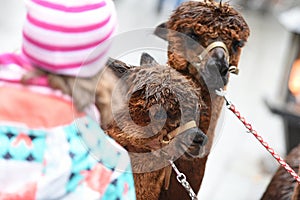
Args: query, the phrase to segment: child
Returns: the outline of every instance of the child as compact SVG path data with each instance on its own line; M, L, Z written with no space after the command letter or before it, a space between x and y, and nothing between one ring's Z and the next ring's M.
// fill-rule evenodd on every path
M115 32L116 22L115 9L112 0L27 0L26 3L28 11L23 30L22 54L0 54L0 95L1 99L0 112L0 199L72 199L135 199L134 185L128 153L114 141L106 135L96 122L85 111L93 107L92 97L85 97L92 93L90 89L85 90L83 85L93 85L97 79L97 75L106 62L107 54L110 44L109 40ZM77 85L71 93L73 86L76 81L79 76ZM72 99L68 94L77 93Z

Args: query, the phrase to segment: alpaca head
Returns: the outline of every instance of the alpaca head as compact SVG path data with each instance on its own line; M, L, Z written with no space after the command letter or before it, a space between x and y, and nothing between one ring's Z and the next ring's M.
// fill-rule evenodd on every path
M216 76L217 72L220 76L221 84L226 85L228 81L228 74L230 66L236 66L230 69L237 69L242 47L244 46L250 33L249 28L247 24L239 12L234 9L227 3L217 3L212 0L206 0L204 1L189 1L182 4L176 9L167 22L160 25L156 30L155 34L165 39L169 42L168 53L168 61L170 66L182 72L188 72L193 74L198 73L205 79L208 84L219 86L218 80L213 80ZM211 48L210 49L209 45L215 42L223 42L224 44ZM196 70L190 69L192 67L199 68ZM203 54L206 47L208 51ZM202 59L198 57L202 54Z
M153 153L157 155L165 154L170 159L181 156L183 153L185 158L190 158L196 156L200 156L204 153L202 147L207 141L206 135L198 128L200 112L204 105L202 101L198 90L191 79L187 79L180 73L166 65L159 65L150 55L143 53L141 60L141 66L130 66L120 61L111 59L108 63L108 65L120 79L120 86L123 87L122 92L125 98L123 107L114 112L114 122L117 126L119 131L117 141L127 149L130 153Z

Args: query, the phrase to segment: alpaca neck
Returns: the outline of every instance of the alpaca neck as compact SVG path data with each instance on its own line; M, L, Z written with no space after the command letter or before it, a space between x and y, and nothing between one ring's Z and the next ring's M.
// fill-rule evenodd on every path
M300 199L300 190L299 192L300 188L300 185L298 184L296 184L293 192L291 200L296 200ZM298 170L299 168L298 175L300 175L300 164L299 166Z

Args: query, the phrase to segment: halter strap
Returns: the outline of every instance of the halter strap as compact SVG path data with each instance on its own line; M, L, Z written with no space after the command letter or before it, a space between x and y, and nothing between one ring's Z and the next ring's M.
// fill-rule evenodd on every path
M223 42L219 41L216 41L212 43L206 47L207 48L203 50L203 51L198 57L201 61L203 60L205 56L207 56L208 53L215 48L220 47L224 49L225 51L225 56L228 63L229 61L229 52L226 46Z
M192 121L190 121L170 132L165 136L167 138L163 138L159 141L163 144L169 144L171 141L173 139L178 135L184 132L189 129L197 127L196 123L193 119ZM164 182L164 189L167 190L168 190L170 184L170 180L172 172L172 168L170 164L169 166L165 167L164 170L165 175Z
M197 127L196 123L194 120L190 121L170 132L164 137L159 141L164 144L169 144L171 141L173 139L178 135L184 132L189 129Z

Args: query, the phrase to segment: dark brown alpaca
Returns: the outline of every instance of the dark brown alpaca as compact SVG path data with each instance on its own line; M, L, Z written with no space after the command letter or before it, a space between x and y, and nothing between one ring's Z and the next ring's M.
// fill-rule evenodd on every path
M286 172L284 168L280 167L279 167L277 171L271 180L266 190L261 199L262 200L300 200L300 192L299 194L300 189L299 185L293 178L290 174ZM300 156L300 145L296 147L295 147L288 155L285 160L291 167L295 172L299 174Z
M134 67L117 60L109 60L108 65L120 79L120 84L125 103L114 114L114 120L107 129L106 133L127 149L130 154L134 177L137 199L141 199L154 200L158 199L161 191L165 186L170 188L174 186L172 183L168 186L168 178L169 160L176 160L179 156L181 160L190 160L194 157L204 155L202 146L206 143L206 136L199 128L199 120L200 114L205 106L202 100L200 91L192 80L183 76L183 75L172 68L158 64L152 57L147 54L143 54L140 67ZM174 136L174 138L170 136L179 127L183 127L188 123L195 121L195 126L190 127Z
M239 12L235 10L227 3L216 3L213 1L189 1L184 3L176 9L167 22L160 25L157 29L155 33L162 38L168 41L169 45L168 50L168 64L183 74L188 77L193 79L197 88L201 89L202 98L207 106L201 111L200 124L200 129L208 135L208 145L206 145L206 152L209 152L213 141L215 128L223 103L223 99L215 95L215 89L224 88L228 82L230 66L238 66L241 50L250 34L249 27ZM186 174L187 178L195 192L199 191L204 174L207 156L201 158L197 158L187 161L178 159L176 163L181 171ZM177 183L175 174L173 173L171 179L171 187L161 193L160 199L187 199L189 198L181 185ZM207 47L215 41L222 41L227 47L216 47L207 52L207 56L200 60L199 56L203 51ZM189 38L182 36L187 35Z

